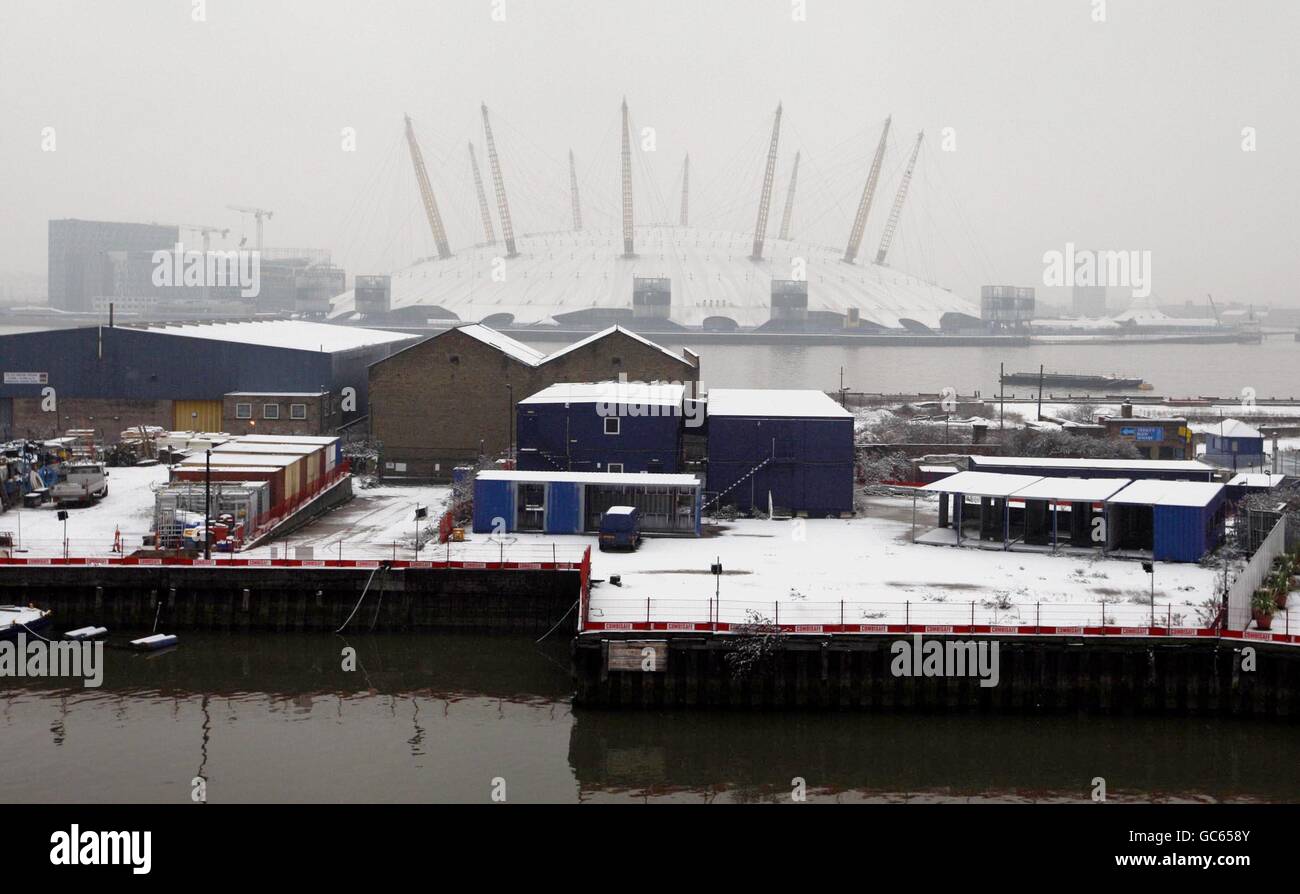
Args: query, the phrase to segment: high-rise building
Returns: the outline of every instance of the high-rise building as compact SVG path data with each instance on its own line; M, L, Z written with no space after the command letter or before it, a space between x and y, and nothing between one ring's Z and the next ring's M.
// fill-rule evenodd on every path
M175 226L68 219L48 221L48 289L50 306L58 309L77 312L91 312L94 297L113 293L112 270L107 257L107 252L171 250L179 240L179 229Z

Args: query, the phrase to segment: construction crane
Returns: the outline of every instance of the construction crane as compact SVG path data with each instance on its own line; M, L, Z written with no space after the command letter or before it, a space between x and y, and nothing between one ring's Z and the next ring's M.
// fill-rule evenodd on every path
M263 219L269 219L273 216L273 212L269 210L253 207L228 205L228 209L242 213L251 214L256 218L257 232L257 238L256 249L260 257L263 250ZM240 240L242 245L244 240Z
M881 242L875 260L876 265L883 265L896 231L925 132L920 131L909 160L901 180L896 196L883 232Z
M230 228L207 225L185 224L178 224L178 229L197 233L201 234L203 242L203 251L205 258L210 249L210 240L211 234L215 233L219 234L222 239L226 238L230 232Z
M1217 325L1221 326L1222 322L1218 311L1211 294L1207 292L1207 298L1211 309L1214 314Z

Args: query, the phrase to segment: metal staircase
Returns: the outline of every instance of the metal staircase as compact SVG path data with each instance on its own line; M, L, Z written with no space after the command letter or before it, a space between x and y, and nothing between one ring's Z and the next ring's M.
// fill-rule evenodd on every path
M774 461L774 457L769 456L747 472L730 485L715 495L701 507L701 513L706 511L723 497L748 479L755 475L758 471Z

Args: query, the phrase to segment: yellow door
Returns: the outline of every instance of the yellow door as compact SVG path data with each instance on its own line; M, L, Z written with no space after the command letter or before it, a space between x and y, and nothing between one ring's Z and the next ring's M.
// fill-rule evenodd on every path
M202 432L218 432L222 430L222 400L178 400L173 402L173 426L175 430L184 431L190 430Z

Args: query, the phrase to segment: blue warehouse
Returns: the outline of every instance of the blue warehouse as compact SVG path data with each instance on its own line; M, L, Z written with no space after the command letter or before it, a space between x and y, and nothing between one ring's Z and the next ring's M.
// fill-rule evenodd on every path
M555 384L517 403L518 467L525 471L561 471L674 473L682 468L683 388L681 384L612 382Z
M612 506L634 506L641 510L641 530L648 532L695 535L700 534L701 482L692 474L516 471L480 471L474 482L473 532L478 533L536 532L557 535L571 535L597 531L604 512Z
M854 423L852 415L823 392L810 390L710 389L707 402L708 486L710 502L743 510L773 511L817 517L853 514L854 457Z

